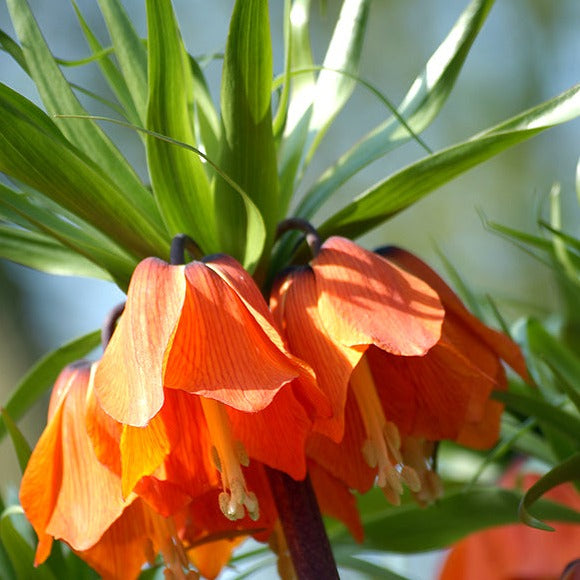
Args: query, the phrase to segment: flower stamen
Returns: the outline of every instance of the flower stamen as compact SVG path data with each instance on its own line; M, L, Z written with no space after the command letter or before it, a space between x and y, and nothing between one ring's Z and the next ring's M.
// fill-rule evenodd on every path
M211 399L201 398L202 406L213 445L211 453L214 464L220 473L223 491L218 498L220 509L227 518L234 521L243 518L247 512L249 517L255 521L259 518L259 507L256 495L248 491L242 470L242 466L249 466L249 459L247 453L241 442L233 440L229 418L222 404Z
M365 428L368 439L364 443L361 451L366 462L372 468L377 468L377 483L389 501L395 505L399 505L404 483L414 492L419 491L421 487L421 481L413 468L404 464L400 449L401 445L401 439L397 426L385 418L380 400L377 394L373 378L366 357L363 357L351 376L351 385Z

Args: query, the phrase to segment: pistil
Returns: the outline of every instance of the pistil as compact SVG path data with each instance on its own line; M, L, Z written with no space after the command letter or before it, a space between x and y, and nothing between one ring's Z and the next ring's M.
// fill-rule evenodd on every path
M242 470L242 466L248 466L249 458L241 442L233 440L229 418L222 404L211 399L201 398L202 406L213 445L212 452L213 461L220 473L223 492L219 496L219 505L222 512L228 519L235 520L242 519L247 511L249 517L254 521L259 518L259 505L255 494L247 490L244 476Z

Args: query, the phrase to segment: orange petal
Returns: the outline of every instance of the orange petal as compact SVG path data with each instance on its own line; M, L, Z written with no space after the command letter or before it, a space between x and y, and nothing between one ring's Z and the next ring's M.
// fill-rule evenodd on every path
M322 419L316 423L314 429L318 432L329 437L337 442L341 440L344 432L344 409L350 375L364 353L334 342L328 335L318 309L316 282L313 271L307 267L294 270L276 284L272 293L272 301L275 306L275 315L280 322L280 327L284 329L286 338L293 352L311 365L316 374L318 384L331 403L333 416L329 419Z
M139 575L143 566L148 560L148 555L152 554L151 539L152 531L147 524L147 520L144 516L141 501L137 500L125 509L123 513L104 534L97 544L87 550L78 552L77 555L96 571L105 580L136 579Z
M310 262L315 273L319 296L318 306L329 335L347 346L358 347L373 344L390 353L400 355L423 355L439 340L444 312L436 292L424 282L377 255L362 248L349 240L338 237L330 237L323 245L319 255Z
M128 425L124 425L120 443L122 468L122 484L123 496L127 497L141 478L152 474L161 464L170 451L170 446L164 423L159 413L144 427L135 427Z
M165 387L179 389L214 399L234 408L247 412L260 410L269 405L283 385L299 376L300 370L270 339L241 299L221 277L201 262L192 262L186 266L187 290L184 307L167 358L164 379Z
M186 285L183 266L171 266L156 258L147 258L137 266L130 283L125 310L97 369L95 379L95 390L101 406L115 419L125 424L142 427L159 411L163 402L163 363L166 350L170 342L184 302Z
M230 540L219 540L208 542L187 550L187 557L194 565L202 577L210 580L214 580L219 575L223 568L229 561L235 548L246 538L240 537Z
M314 433L310 437L307 442L307 456L318 464L328 472L351 488L363 493L371 488L375 479L377 470L369 467L364 458L362 451L363 445L367 437L366 431L363 423L351 389L349 389L345 411L345 432L341 443L336 443L324 436Z
M308 461L308 472L322 513L338 520L345 524L356 541L360 543L364 538L364 532L355 497L344 483L331 475L314 461Z
M468 311L457 296L435 271L411 253L397 247L390 247L379 251L379 253L428 283L439 295L447 313L454 313L468 329L470 333L475 335L486 344L488 348L504 361L525 380L529 380L529 376L523 356L518 346L506 335L488 327Z
M306 476L305 441L311 430L312 423L290 389L284 389L279 392L271 405L257 413L245 413L231 408L227 408L234 437L242 442L245 447L249 457L286 473L298 481Z
M36 531L39 540L35 560L35 566L44 562L50 553L52 544L52 537L45 531L54 511L62 481L63 471L62 442L62 431L63 401L62 397L58 406L54 406L50 420L38 441L31 455L22 479L19 495L20 501L28 519Z
M62 412L62 480L56 505L46 532L57 538L63 539L75 549L84 550L95 544L128 504L122 499L120 479L99 462L95 454L85 426L85 405L90 371L86 366L75 380L74 388L70 389L63 403Z

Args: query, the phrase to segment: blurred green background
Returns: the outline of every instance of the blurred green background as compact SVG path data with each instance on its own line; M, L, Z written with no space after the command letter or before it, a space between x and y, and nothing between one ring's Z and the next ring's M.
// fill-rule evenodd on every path
M558 308L558 295L549 269L485 228L481 217L525 231L538 232L538 217L547 215L547 195L554 180L561 183L565 206L565 229L579 235L580 213L574 189L576 166L580 149L580 124L578 120L538 136L471 171L412 207L363 239L368 247L390 243L407 247L443 271L435 246L440 248L475 293L492 295L510 321L523 313L546 314ZM560 93L580 80L580 3L576 0L498 0L472 49L454 91L437 120L422 136L434 151L457 142ZM34 359L68 340L99 327L108 310L123 298L114 286L98 281L51 277L6 263L0 263L0 404ZM360 76L374 85L394 103L398 103L466 5L467 1L429 2L422 0L393 1L379 0L372 5ZM308 172L305 187L358 139L390 114L365 88L359 88L327 136ZM186 46L194 56L223 52L233 1L174 0ZM79 60L89 54L71 6L66 0L38 0L29 2L56 57ZM417 144L411 143L375 163L342 187L336 203L350 199L373 183L424 155ZM321 63L340 7L339 1L313 2L312 38L315 62ZM0 53L0 80L39 103L34 87L8 56ZM143 153L135 135L123 128L106 126L144 177ZM94 64L66 69L69 78L93 91L110 97ZM0 489L17 485L19 474L11 445L5 440L0 447ZM282 0L270 1L276 74L282 71ZM77 2L89 22L106 46L106 32L95 0ZM44 407L20 423L31 443L39 436L44 424ZM146 35L144 3L126 0L124 4L141 34ZM205 69L214 97L218 101L221 63L218 58ZM0 27L13 36L6 5L0 3ZM97 114L111 115L109 110L92 100L86 106Z

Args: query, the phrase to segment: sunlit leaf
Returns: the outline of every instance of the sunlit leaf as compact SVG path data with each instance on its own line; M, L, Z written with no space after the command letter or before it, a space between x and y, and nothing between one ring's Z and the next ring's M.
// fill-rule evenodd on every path
M332 235L343 235L347 237L355 237L363 234L384 222L426 195L459 175L508 148L533 136L544 130L577 117L580 113L580 84L556 97L540 105L473 137L469 140L436 153L410 165L372 187L326 221L319 230L323 238Z
M68 364L85 356L99 345L101 337L100 331L96 331L69 342L52 352L46 355L33 366L14 389L8 399L7 403L3 405L10 416L15 421L21 418L25 413L54 383L61 370ZM3 422L0 422L0 441L6 433L6 428Z
M232 15L224 59L220 100L222 115L222 147L219 164L222 170L240 185L259 210L266 226L266 248L272 243L276 224L280 213L276 153L272 129L271 105L272 55L267 0L237 0ZM220 209L220 224L221 244L223 249L246 264L261 254L263 242L252 239L252 234L247 231L249 223L245 208L240 199L233 196L231 187L219 178L215 184L215 203Z
M135 205L101 167L70 144L46 115L32 103L4 85L0 84L0 171L34 188L109 236L113 240L138 256L156 255L163 257L168 251L168 240L141 207Z
M192 89L193 85L189 57L185 51L171 3L148 0L147 5L147 16L149 35L148 51L149 93L147 128L158 133L194 146L193 119L192 112L193 100ZM149 136L146 138L148 163L154 194L171 235L184 233L192 237L205 253L218 251L215 217L209 181L199 157L184 149Z
M561 484L575 480L580 482L580 453L576 453L565 461L555 467L547 473L531 487L528 490L522 499L519 506L519 515L521 520L525 523L531 526L539 529L553 531L554 529L529 513L531 506L537 502L539 498L553 488ZM580 522L580 512L577 512L579 520ZM541 519L549 519L546 516Z
M436 117L446 101L453 87L473 43L486 18L494 0L473 0L463 12L446 38L431 57L423 70L413 83L398 110L399 116L405 119L409 127L417 134L421 133ZM367 134L332 166L320 178L309 190L297 208L296 215L310 219L319 207L347 180L367 165L413 137L400 122L397 116L393 116Z
M37 87L45 107L50 115L65 114L74 115L82 115L87 113L74 94L71 87L60 70L45 41L29 7L26 0L8 0L7 3L14 27L20 40L30 74ZM112 176L127 198L147 216L149 222L159 225L159 217L157 209L147 190L142 184L134 171L104 132L92 121L82 121L62 118L57 123L68 140L92 159L107 175Z
M126 82L125 78L107 54L100 57L97 61L103 75L122 106L124 115L130 122L134 123L145 124L140 117ZM104 49L84 18L78 7L77 3L73 1L73 6L82 29L88 44L95 56L101 53Z
M144 126L146 118L148 90L147 89L147 55L144 47L121 3L117 0L99 0L99 6L105 20L107 27L115 52L115 56L122 73L122 77L109 77L112 87L124 88L123 83L127 87L139 119Z

